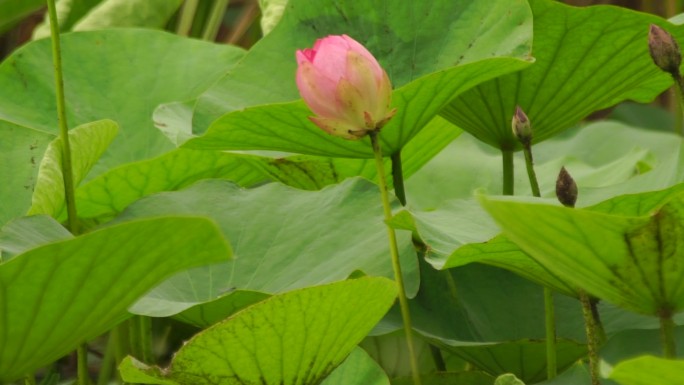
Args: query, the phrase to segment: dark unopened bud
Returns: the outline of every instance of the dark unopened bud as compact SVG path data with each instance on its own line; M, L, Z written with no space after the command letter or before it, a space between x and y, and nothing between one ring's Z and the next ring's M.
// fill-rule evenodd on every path
M657 25L651 24L649 32L648 42L650 54L655 64L662 70L671 74L676 77L680 74L679 70L682 60L681 52L677 43L673 36L665 30Z
M524 145L530 145L532 138L532 131L529 119L520 106L516 106L516 110L513 116L512 121L512 128L514 136Z
M561 204L567 207L574 207L578 196L578 191L577 184L564 167L562 167L558 176L556 183L556 193L557 197Z

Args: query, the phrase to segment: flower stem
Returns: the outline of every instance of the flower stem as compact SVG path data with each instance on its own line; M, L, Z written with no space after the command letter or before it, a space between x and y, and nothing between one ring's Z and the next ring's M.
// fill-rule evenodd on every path
M416 357L413 339L410 312L404 286L395 231L387 222L391 220L392 214L386 180L382 152L377 130L373 131L369 134L374 152L381 196L388 235L393 269L399 292L399 301L408 348L412 373L413 385L421 385L420 374Z
M666 312L661 312L659 319L660 319L660 328L661 342L663 349L663 354L665 358L672 359L676 359L676 346L674 332L675 325L670 311Z
M88 372L87 344L83 343L77 349L77 376L79 385L90 385L89 370Z
M176 33L181 36L189 36L192 25L198 4L198 0L185 0L181 10L179 19L178 24L176 29Z
M544 286L543 292L545 311L545 332L546 350L547 372L547 379L551 379L557 376L556 336L555 307L552 290ZM538 181L536 176L531 148L531 143L523 143L523 149L528 177L534 197L541 197Z
M599 355L598 357L599 341L600 338L597 332L597 329L592 302L588 294L582 290L579 291L579 298L582 306L582 310L585 326L585 331L587 338L588 352L591 381L592 385L600 385Z
M154 361L152 351L152 335L151 318L146 316L137 316L134 318L137 327L139 328L139 339L138 343L139 345L140 357L142 361L148 364L154 364Z
M56 102L57 108L59 129L63 147L62 158L62 170L64 182L65 197L68 219L68 228L75 236L78 232L77 212L75 200L71 153L69 138L69 132L66 115L66 106L64 92L63 76L59 32L59 26L56 13L55 0L47 0L50 23L52 42L52 50L55 80Z
M673 75L674 83L674 89L679 108L676 115L676 119L675 132L681 136L684 136L684 81L681 75L677 74L676 76Z
M67 226L72 234L77 235L79 231L75 198L75 190L72 167L71 152L69 137L69 132L66 115L66 105L64 92L64 88L60 41L59 24L56 11L55 0L47 0L48 14L50 23L53 63L55 79L55 88L58 126L62 143L62 170L64 186L66 209L67 207ZM89 384L87 349L87 345L84 343L77 348L78 378L78 383L82 385Z
M513 150L507 149L501 149L502 155L503 181L503 195L514 195L514 169L513 154Z
M205 26L202 37L203 40L211 41L215 40L225 13L226 8L228 5L228 0L214 0L213 6L208 20Z
M391 155L392 171L392 175L395 195L399 200L402 205L405 206L407 202L405 192L403 173L401 155L401 150L400 150Z

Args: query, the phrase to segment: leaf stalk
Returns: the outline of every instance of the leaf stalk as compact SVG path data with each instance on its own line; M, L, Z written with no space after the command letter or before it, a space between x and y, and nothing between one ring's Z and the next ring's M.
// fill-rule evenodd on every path
M399 292L398 296L405 334L406 335L412 373L413 385L421 385L420 375L415 350L412 331L412 326L409 306L405 291L405 287L401 268L395 230L388 223L392 218L392 213L387 186L381 146L378 135L379 131L371 131L369 134L372 146L374 152L380 190L389 242L393 270Z

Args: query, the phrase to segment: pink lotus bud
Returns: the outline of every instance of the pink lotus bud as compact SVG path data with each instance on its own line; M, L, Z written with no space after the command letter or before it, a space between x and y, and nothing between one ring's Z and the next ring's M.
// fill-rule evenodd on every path
M301 96L316 116L310 117L311 121L330 134L348 139L359 139L372 131L379 130L396 112L390 108L392 86L386 73L369 51L359 43L346 35L332 35L316 41L312 49L297 50L296 55L298 66L296 80Z

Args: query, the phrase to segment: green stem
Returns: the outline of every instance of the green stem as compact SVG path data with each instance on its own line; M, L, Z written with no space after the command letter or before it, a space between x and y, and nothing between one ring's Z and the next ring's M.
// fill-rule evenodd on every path
M581 290L579 291L579 298L582 306L582 310L585 326L585 331L587 338L589 363L591 380L592 385L600 385L600 380L599 357L598 352L600 343L596 325L593 305L591 299L587 293Z
M137 326L139 329L138 335L139 337L139 349L141 356L140 355L141 360L147 364L154 364L154 360L152 352L152 333L151 318L144 316L136 316L135 319Z
M684 81L680 75L672 76L675 82L674 89L679 108L678 113L677 111L675 122L676 120L675 132L680 135L684 137Z
M545 311L545 332L546 350L547 372L547 379L551 379L557 376L556 334L555 307L553 297L553 293L551 289L544 287L543 292ZM523 143L523 149L528 177L533 196L540 197L540 191L538 182L534 168L533 158L530 143Z
M206 24L202 37L203 40L211 41L215 40L224 16L226 8L228 5L228 0L215 0L210 14L209 19Z
M179 19L178 24L176 29L176 33L181 36L189 36L196 11L198 3L198 0L185 0L185 1L181 10Z
M514 195L514 169L513 154L513 150L501 149L502 157L503 179L503 195Z
M536 198L541 196L538 182L534 168L533 156L532 155L531 146L532 145L528 144L523 146L523 150L525 158L526 167L531 189L533 194Z
M88 357L87 344L83 343L77 349L77 375L79 385L89 385L90 383L89 373L88 366Z
M408 301L406 296L401 268L395 230L388 223L392 218L392 213L386 181L382 152L377 130L369 134L374 152L380 190L389 242L393 271L398 287L399 294L398 294L400 306L410 359L412 372L413 384L417 385L421 384L420 374L416 357L413 339L410 313Z
M25 385L36 385L36 380L34 375L29 375L27 376L26 376L24 381Z
M74 185L69 137L69 132L66 115L66 106L64 92L63 76L59 32L59 27L55 5L55 0L47 0L51 32L53 62L55 78L56 99L60 137L63 145L62 160L62 170L64 182L65 196L69 229L75 236L78 232L77 212L75 200Z
M590 297L591 312L592 312L594 330L597 341L598 346L603 345L606 341L607 337L601 320L599 311L598 310L598 306L599 300L593 297Z
M403 173L402 163L401 156L401 150L400 150L391 155L392 169L392 175L395 195L403 206L405 206L407 202L405 192Z
M116 349L114 341L112 338L112 333L110 332L107 340L107 344L104 356L101 361L99 375L98 373L97 385L107 385L113 377L115 365L117 361L115 361L115 349Z
M660 325L661 345L662 343L664 357L670 359L676 359L676 347L674 331L675 326L674 322L672 318L671 312L662 312L660 316Z

